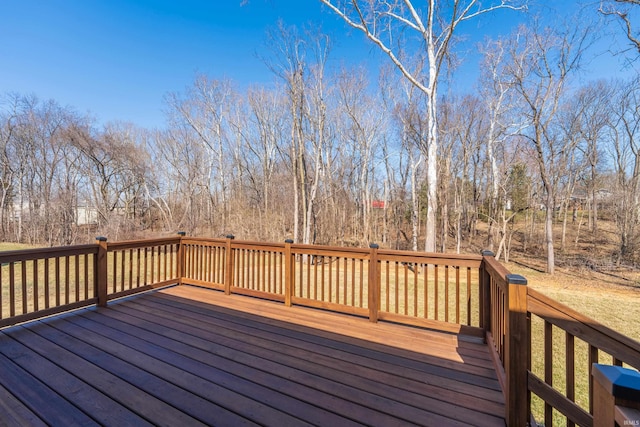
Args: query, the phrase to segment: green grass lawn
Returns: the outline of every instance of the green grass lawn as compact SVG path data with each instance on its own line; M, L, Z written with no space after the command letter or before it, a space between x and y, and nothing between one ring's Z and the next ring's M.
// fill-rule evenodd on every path
M0 242L0 252L3 251L9 251L26 249L30 249L38 247L33 245L19 243L5 242Z

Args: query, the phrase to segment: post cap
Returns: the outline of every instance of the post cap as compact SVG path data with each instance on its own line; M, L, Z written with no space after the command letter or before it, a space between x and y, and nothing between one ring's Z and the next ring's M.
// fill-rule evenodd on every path
M186 233L185 231L178 231L177 234L183 237L187 234Z
M482 250L481 253L482 256L494 257L496 255L490 250Z
M285 243L291 244L294 243L294 240L292 239L287 239L286 238Z
M372 249L379 249L379 245L375 243L370 243L369 246Z
M96 239L97 241L101 241L102 242L107 241L107 237L101 236L97 236Z
M511 284L523 285L527 285L528 282L526 278L521 275L517 274L507 274L506 277L508 283Z
M636 401L640 401L640 373L632 369L616 366L597 364L593 364L592 373L594 377L605 389L611 393L614 397L627 400Z
M231 239L231 240L235 239L235 236L233 234L229 234L225 236L227 239Z

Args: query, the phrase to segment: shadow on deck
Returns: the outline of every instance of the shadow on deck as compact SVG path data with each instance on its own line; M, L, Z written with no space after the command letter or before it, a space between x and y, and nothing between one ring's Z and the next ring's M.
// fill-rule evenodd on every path
M167 425L174 426L211 425L336 426L357 425L504 426L505 402L487 346L477 339L437 332L300 307L283 308L281 304L184 285L171 287L121 300L103 308L85 309L17 326L0 331L0 425Z

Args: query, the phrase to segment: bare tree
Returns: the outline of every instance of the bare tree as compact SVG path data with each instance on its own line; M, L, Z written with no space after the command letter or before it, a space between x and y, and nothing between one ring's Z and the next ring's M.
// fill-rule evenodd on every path
M640 53L640 30L636 27L635 29L633 24L637 25L637 17L640 12L640 0L602 0L600 3L599 11L602 15L615 17L622 25L627 38L639 55Z
M640 92L638 88L639 79L637 78L619 86L619 94L614 103L614 120L610 129L612 142L612 155L616 180L614 189L614 212L619 233L620 241L616 260L618 264L624 261L634 261L640 242L637 232L640 221L640 145L638 137L640 133Z
M385 114L380 110L380 105L367 91L368 83L365 72L354 72L343 69L340 73L337 81L338 97L339 101L338 108L341 115L339 134L341 143L340 148L342 154L350 164L350 169L354 178L350 187L355 204L358 220L358 225L361 244L372 241L372 228L371 213L374 188L374 161L380 139L380 131L384 123Z
M601 145L606 128L611 124L613 106L611 102L614 97L614 91L611 84L603 80L599 80L588 84L580 89L576 95L578 107L579 130L582 141L578 146L586 163L587 171L583 180L588 196L588 206L589 210L588 225L592 234L597 232L598 212L597 194L602 187L600 176L600 171L602 167L601 153L602 149Z
M407 80L426 95L428 131L421 145L426 158L427 204L425 251L436 252L437 167L438 147L437 134L438 130L437 117L438 82L446 58L449 53L453 37L460 24L483 14L499 9L516 9L521 8L514 2L503 0L492 3L487 6L476 0L455 0L445 4L432 0L428 0L423 6L417 6L410 0L376 1L358 0L320 0L352 27L363 32L392 62ZM417 44L409 46L412 34L417 35Z
M233 163L226 157L232 152L229 148L229 122L230 106L237 97L231 81L227 79L219 80L210 78L204 75L199 75L183 97L176 94L169 95L167 101L173 113L171 118L177 125L187 125L194 134L207 153L207 164L206 168L209 178L207 188L211 196L211 207L208 221L210 225L214 220L213 207L220 206L220 213L216 220L222 219L223 228L225 228L230 215L228 202L229 190L229 179L231 175L229 168Z
M536 155L538 169L545 194L545 242L547 257L547 273L553 273L555 269L553 222L557 199L558 183L567 159L575 147L575 140L565 140L558 130L557 116L571 73L579 67L580 60L588 43L588 29L576 27L561 32L548 28L530 27L521 26L512 37L504 69L505 77L510 81L522 104L521 112L528 126L521 134L532 146Z

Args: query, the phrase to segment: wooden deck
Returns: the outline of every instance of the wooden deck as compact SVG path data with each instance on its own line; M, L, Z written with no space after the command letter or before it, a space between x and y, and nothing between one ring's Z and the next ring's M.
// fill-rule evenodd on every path
M85 309L0 331L0 425L111 425L224 426L257 425L289 426L308 425L337 426L360 425L398 426L413 425L447 426L452 425L504 426L504 401L487 346L477 340L382 322L374 324L365 319L299 307L295 307L188 286L176 286L114 302L106 308Z

